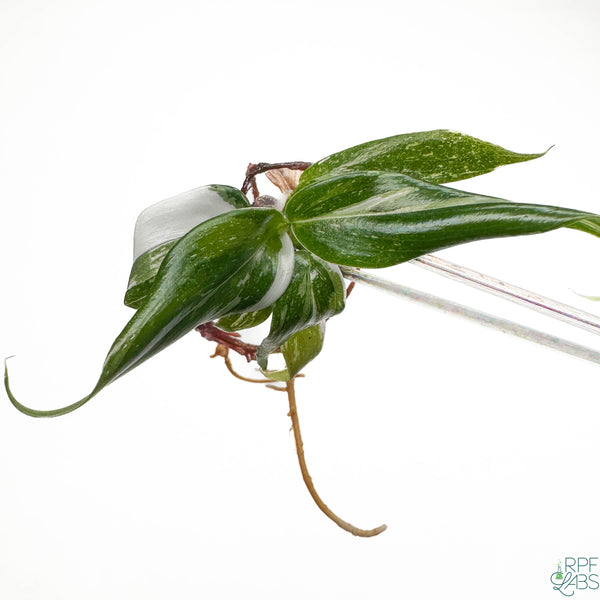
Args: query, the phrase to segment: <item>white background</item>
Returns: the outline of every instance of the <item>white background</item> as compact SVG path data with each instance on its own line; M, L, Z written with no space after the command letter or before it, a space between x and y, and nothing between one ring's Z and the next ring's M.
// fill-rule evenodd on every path
M334 526L316 509L303 486L290 433L285 395L231 379L222 365L208 358L214 347L193 333L110 387L82 409L61 419L35 420L18 413L5 398L0 403L0 597L12 600L212 598L411 598L557 598L548 580L559 558L600 555L599 486L600 370L595 366L363 288L355 291L344 314L329 322L325 349L297 386L307 459L322 498L344 518L364 528L386 522L389 530L375 539L356 539ZM121 304L130 266L132 228L137 215L148 204L200 185L218 183L240 186L248 161L314 160L357 143L404 132L450 127L522 152L553 151L538 161L508 167L456 186L511 199L598 211L600 4L595 0L301 2L268 2L3 0L0 6L0 204L0 356L17 355L10 363L13 389L22 402L42 409L65 405L90 392L107 350L132 312ZM600 295L599 239L568 230L527 238L482 242L447 251L442 255L594 312L599 308L569 291ZM386 270L385 277L547 327L545 320L507 307L406 264ZM575 597L600 597L600 591L579 591Z

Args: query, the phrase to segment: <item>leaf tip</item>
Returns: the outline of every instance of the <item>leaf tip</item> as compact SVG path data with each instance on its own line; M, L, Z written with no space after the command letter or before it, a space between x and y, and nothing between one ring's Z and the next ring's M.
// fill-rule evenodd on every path
M552 144L544 151L540 153L534 154L531 156L534 158L540 158L546 155L551 150L555 147L555 144Z
M77 409L91 399L99 390L98 385L89 395L78 401L62 408L49 410L37 410L24 405L18 401L14 395L10 386L10 382L7 361L16 355L12 355L4 358L4 386L9 399L15 408L25 415L37 418L45 418L61 416Z
M600 296L594 295L589 295L583 294L572 289L570 289L571 292L580 297L591 301L600 301Z

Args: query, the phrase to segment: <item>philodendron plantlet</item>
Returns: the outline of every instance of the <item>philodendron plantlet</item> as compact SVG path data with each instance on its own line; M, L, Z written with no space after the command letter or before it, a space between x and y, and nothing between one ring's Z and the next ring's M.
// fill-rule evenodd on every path
M205 186L152 205L139 215L134 234L134 260L124 302L136 311L111 346L96 385L87 396L76 402L55 410L37 410L21 404L13 395L5 369L5 387L11 401L21 412L34 417L56 417L81 407L108 385L195 328L217 345L216 355L223 356L229 370L238 377L287 392L300 467L308 489L321 510L345 530L365 538L382 532L385 526L369 530L358 529L336 516L318 497L305 465L296 407L294 381L304 367L319 354L324 340L326 321L343 311L348 293L340 266L376 268L398 264L440 249L481 239L542 233L564 226L600 236L600 216L569 208L515 202L466 192L442 185L487 173L499 166L536 159L543 154L518 154L469 136L445 130L438 130L390 137L356 146L312 163L250 164L241 190L225 185ZM249 380L235 372L228 355L231 349L257 362L265 378ZM257 347L241 340L238 332L270 319L270 332ZM259 194L256 176L263 172L283 193L279 199ZM269 357L276 352L282 353L286 367L278 370L269 369Z

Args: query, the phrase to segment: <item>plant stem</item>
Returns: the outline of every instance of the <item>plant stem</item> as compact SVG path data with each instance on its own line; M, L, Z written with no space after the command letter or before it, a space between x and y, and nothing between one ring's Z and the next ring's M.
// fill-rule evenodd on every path
M215 342L246 357L248 362L256 359L257 346L244 342L240 339L240 335L236 332L225 332L214 325L212 321L198 326L196 329L203 337L209 341Z
M252 185L254 198L258 197L258 191L255 185L255 177L260 174L264 173L268 171L282 168L286 168L294 170L305 170L313 163L301 161L295 161L291 162L263 163L249 164L247 169L245 178L241 188L242 193L246 194Z

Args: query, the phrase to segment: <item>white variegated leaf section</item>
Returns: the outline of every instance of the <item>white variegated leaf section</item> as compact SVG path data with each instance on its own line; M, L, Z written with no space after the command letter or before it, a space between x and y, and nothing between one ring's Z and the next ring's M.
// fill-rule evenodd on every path
M290 282L294 268L295 260L294 255L295 251L292 240L287 233L283 233L280 238L282 246L278 256L278 263L275 278L271 286L263 298L255 305L247 309L246 312L251 312L263 309L273 304L284 292L287 288Z
M216 191L209 186L203 186L177 195L158 202L145 209L138 217L135 227L133 261L145 252L172 240L183 236L193 228L206 220L237 208L227 201Z

